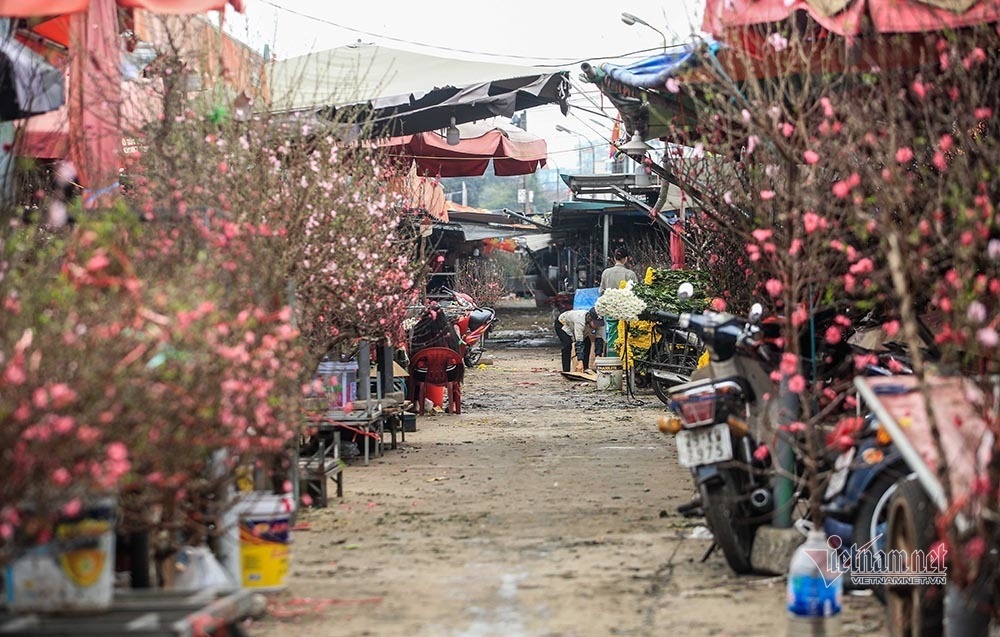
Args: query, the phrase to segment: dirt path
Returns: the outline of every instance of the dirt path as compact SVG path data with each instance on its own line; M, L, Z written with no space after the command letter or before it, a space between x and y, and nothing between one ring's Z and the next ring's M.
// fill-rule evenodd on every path
M249 627L251 635L457 637L719 635L784 635L784 578L734 576L718 552L701 561L711 542L703 537L700 521L678 517L674 508L692 496L689 474L677 465L674 447L654 426L663 406L650 392L632 400L618 393L597 392L593 384L570 382L554 371L559 365L557 347L506 348L490 345L492 365L468 371L463 389L463 414L423 416L401 446L366 466L352 460L346 471L345 496L325 509L305 511L299 518L310 530L295 533L288 590L271 598L272 616ZM846 597L842 635L866 636L882 634L882 609L871 597ZM526 322L550 326L547 313Z

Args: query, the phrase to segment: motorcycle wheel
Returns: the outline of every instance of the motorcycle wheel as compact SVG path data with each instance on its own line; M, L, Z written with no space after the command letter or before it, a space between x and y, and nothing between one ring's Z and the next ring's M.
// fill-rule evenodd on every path
M733 471L723 470L719 472L723 482L715 484L702 484L699 488L703 512L707 523L713 534L715 543L723 552L727 562L732 570L738 574L748 574L753 572L751 561L751 553L757 526L752 520L751 507L747 496L740 493L740 482Z
M885 587L888 634L894 637L939 637L943 634L944 586L902 585ZM899 482L889 509L886 551L896 550L908 553L915 550L928 550L935 538L934 534L935 508L917 480L907 479Z
M466 368L472 368L479 364L480 361L485 350L482 339L479 339L472 347L468 348L463 359Z
M887 543L887 532L890 504L897 490L900 480L909 472L904 465L895 465L885 469L867 488L864 495L853 523L853 540L856 545L861 546L878 536L883 535L874 548L884 551ZM886 594L884 586L871 586L872 593L884 604L886 601Z
M661 402L667 405L670 405L670 398L669 394L670 390L676 384L658 378L654 376L650 375L650 380L654 393Z
M650 380L654 393L661 402L667 405L670 404L670 390L679 383L658 378L650 372ZM661 346L657 351L651 354L651 360L656 363L670 365L672 369L677 369L685 367L686 362L678 356L672 354Z

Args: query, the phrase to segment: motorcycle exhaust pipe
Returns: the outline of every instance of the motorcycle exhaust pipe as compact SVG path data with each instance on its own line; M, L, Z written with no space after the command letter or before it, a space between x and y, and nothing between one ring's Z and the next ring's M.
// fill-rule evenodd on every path
M767 489L761 488L757 488L750 493L750 502L753 507L760 510L766 509L771 506L772 498L771 492Z

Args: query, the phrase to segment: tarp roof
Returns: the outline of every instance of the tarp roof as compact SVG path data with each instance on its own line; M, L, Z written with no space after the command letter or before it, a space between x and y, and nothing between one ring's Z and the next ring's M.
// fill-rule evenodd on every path
M469 61L406 51L368 44L346 46L277 61L268 74L272 90L272 106L274 110L297 110L330 105L338 106L373 100L380 97L422 93L437 87L469 85L499 79L548 74L553 70L548 68Z
M839 35L859 35L866 30L884 33L940 31L996 22L1000 19L1000 3L993 0L745 0L706 0L702 29L721 38L727 29L741 30L748 25L781 22L800 10L806 12L826 29Z
M377 143L383 153L404 161L415 162L420 173L442 177L482 176L492 161L494 173L499 176L508 176L534 173L539 167L545 165L547 157L547 145L544 139L512 125L473 123L457 125L460 135L458 144L450 145L445 137L435 130L381 140Z

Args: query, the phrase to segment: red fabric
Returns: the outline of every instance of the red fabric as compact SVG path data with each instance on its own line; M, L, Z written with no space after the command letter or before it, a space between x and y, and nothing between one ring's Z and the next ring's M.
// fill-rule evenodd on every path
M784 21L796 11L806 11L815 21L828 30L839 35L850 36L861 34L867 16L878 33L924 32L964 27L1000 21L1000 3L995 0L983 0L961 14L933 7L918 0L856 0L844 10L830 17L824 16L804 0L706 0L702 29L721 40L727 39L727 30L753 25Z
M13 17L28 18L80 12L84 11L89 4L89 0L0 0L0 16L7 17Z
M481 176L485 173L490 161L494 160L494 173L499 176L531 174L546 163L547 145L543 139L524 141L511 140L499 129L493 129L478 137L461 139L457 146L448 145L446 138L433 131L391 138L378 144L387 153L415 163L421 173L444 177Z
M227 4L232 5L238 12L243 12L244 6L243 0L117 0L118 7L145 9L155 13L166 14L192 14L224 9ZM0 17L17 17L26 18L84 12L90 4L90 0L0 0Z
M70 155L70 148L68 131L68 110L65 106L58 109L22 120L17 133L14 154L21 157L31 157L45 159L67 159Z
M670 236L670 252L672 265L672 269L677 270L681 270L685 269L685 246L682 238L683 228L682 222L678 222L672 226Z
M121 142L120 114L121 92L120 60L117 27L117 9L114 0L92 0L86 12L73 14L70 19L71 53L68 108L69 112L70 150L82 185L92 191L107 188L117 181L120 163L118 153Z
M232 5L235 10L242 13L244 9L244 0L118 0L118 5L124 8L144 9L154 13L165 14L195 14L210 11L223 11L227 5Z

